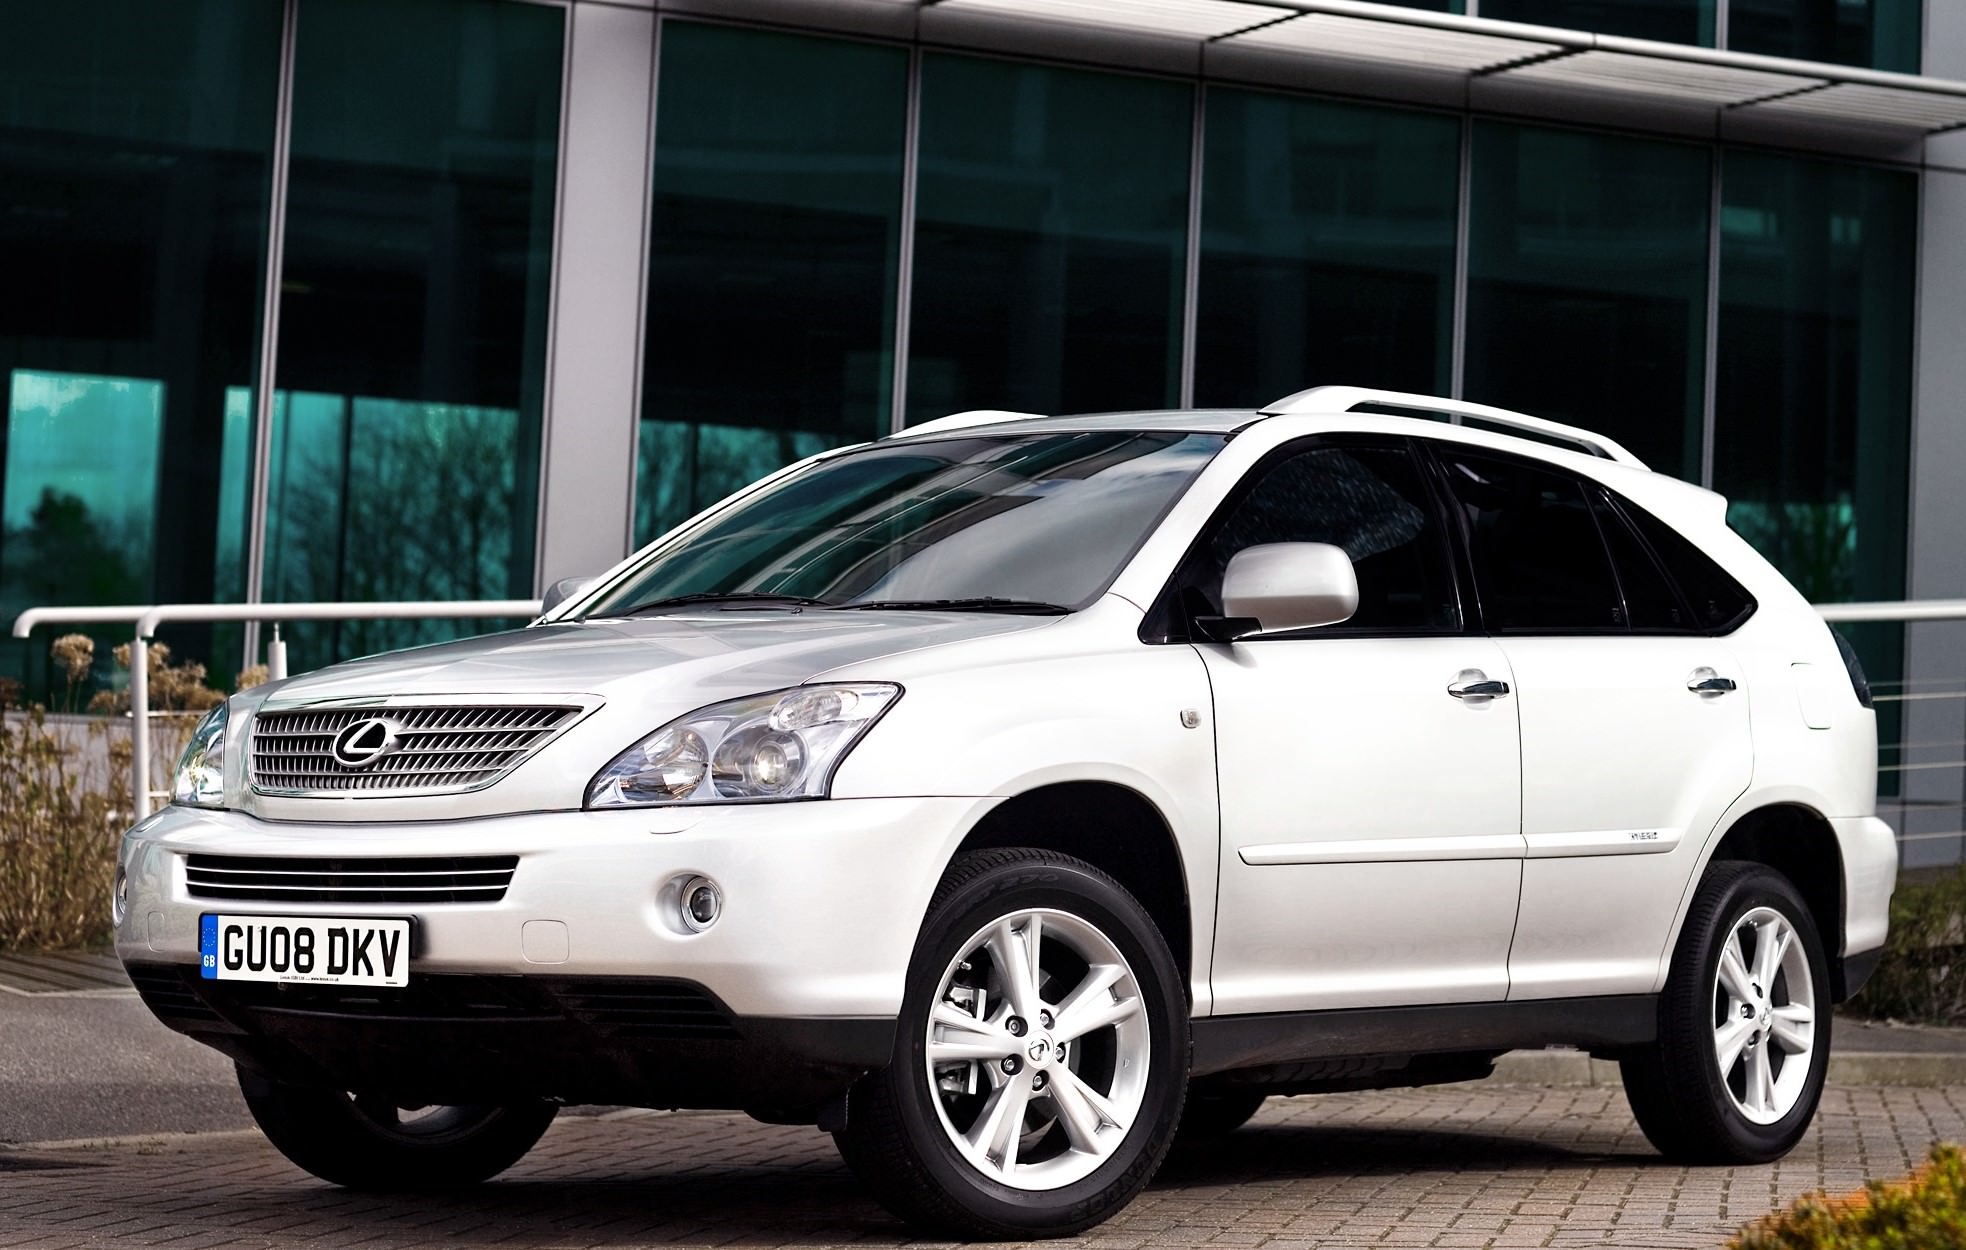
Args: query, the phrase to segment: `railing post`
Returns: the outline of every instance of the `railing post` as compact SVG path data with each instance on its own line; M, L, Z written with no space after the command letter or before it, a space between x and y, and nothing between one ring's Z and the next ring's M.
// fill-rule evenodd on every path
M150 814L149 769L150 739L148 701L147 645L142 626L139 622L130 650L130 697L132 716L132 768L134 821L141 821Z
M267 646L266 662L269 681L284 680L287 676L287 647L281 635L279 622L272 623L272 636Z

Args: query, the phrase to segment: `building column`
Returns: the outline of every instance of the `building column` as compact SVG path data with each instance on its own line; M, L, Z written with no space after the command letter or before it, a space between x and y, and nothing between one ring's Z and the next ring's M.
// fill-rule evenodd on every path
M600 573L629 550L640 393L656 40L656 12L597 3L573 3L570 12L561 166L535 578L540 591L560 578Z
M1950 134L1927 140L1921 194L1914 402L1911 431L1910 529L1908 594L1911 599L1966 598L1966 355L1959 351L1958 336L1966 321L1966 134ZM1960 863L1966 818L1966 775L1956 768L1904 773L1904 796L1910 805L1900 824L1904 868ZM1966 691L1966 621L1913 624L1906 633L1907 691L1931 693ZM1966 73L1966 5L1928 3L1923 73L1951 79ZM1952 745L1966 739L1966 698L1936 698L1905 703L1902 740ZM1907 753L1913 761L1966 758L1966 747L1946 745Z

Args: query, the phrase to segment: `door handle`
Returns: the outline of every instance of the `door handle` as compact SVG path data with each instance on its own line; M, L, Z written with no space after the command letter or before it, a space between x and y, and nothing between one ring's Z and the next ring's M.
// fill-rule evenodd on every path
M1507 682L1489 678L1480 669L1465 669L1460 672L1455 680L1446 687L1448 693L1454 698L1470 702L1481 703L1510 694L1510 687Z
M1725 694L1738 688L1734 679L1721 676L1711 667L1703 666L1694 670L1687 680L1687 690L1704 696Z

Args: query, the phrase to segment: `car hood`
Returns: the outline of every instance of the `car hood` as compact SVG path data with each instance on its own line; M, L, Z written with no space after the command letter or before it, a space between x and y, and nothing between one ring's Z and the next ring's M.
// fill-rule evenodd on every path
M741 609L556 623L349 661L292 679L268 691L268 703L281 705L331 699L402 696L588 694L613 702L685 710L715 701L798 684L841 666L963 641L1042 627L1059 618L975 613L888 611L802 611Z

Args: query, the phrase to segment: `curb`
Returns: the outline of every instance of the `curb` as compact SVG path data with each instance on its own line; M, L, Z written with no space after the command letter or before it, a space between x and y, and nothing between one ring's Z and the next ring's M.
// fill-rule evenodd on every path
M1966 1085L1966 1054L1919 1052L1836 1052L1832 1051L1827 1080L1832 1085L1924 1087ZM1515 1050L1499 1057L1489 1081L1500 1084L1560 1086L1622 1086L1616 1062L1592 1058L1585 1052L1572 1050Z

